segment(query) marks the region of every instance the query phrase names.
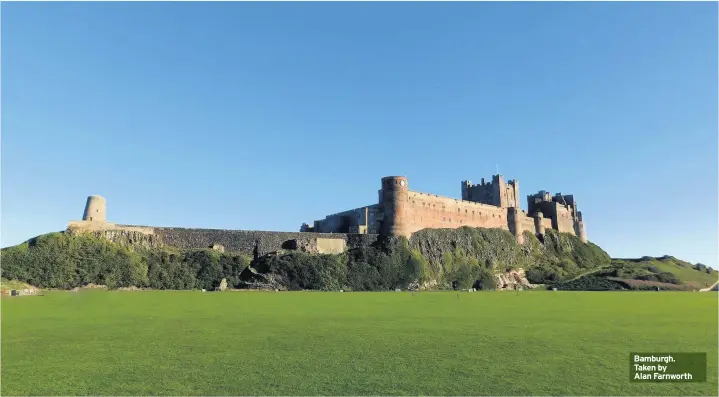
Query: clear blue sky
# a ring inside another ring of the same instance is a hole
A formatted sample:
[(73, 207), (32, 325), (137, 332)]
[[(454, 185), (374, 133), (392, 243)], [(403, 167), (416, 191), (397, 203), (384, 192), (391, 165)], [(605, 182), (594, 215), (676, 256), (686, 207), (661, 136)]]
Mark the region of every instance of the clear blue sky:
[(106, 196), (110, 222), (166, 226), (294, 231), (324, 215), (376, 202), (381, 176), (407, 175), (411, 189), (459, 198), (461, 179), (490, 178), (497, 166), (505, 177), (519, 179), (521, 197), (542, 189), (574, 194), (584, 214), (589, 238), (617, 258), (668, 254), (717, 266), (717, 4), (708, 3), (449, 3), (222, 3), (148, 3), (2, 4), (2, 246), (14, 245), (38, 234), (64, 229), (68, 220), (81, 218), (87, 195)]

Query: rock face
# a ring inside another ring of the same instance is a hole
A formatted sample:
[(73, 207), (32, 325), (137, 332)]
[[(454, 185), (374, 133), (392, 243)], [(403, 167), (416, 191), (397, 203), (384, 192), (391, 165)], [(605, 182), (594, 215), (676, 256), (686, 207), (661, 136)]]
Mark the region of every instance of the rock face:
[(512, 270), (508, 272), (497, 274), (495, 274), (495, 279), (497, 287), (497, 290), (507, 290), (528, 289), (533, 287), (526, 278), (524, 269), (518, 269), (516, 270)]
[(135, 286), (131, 286), (129, 287), (124, 287), (118, 288), (118, 291), (142, 291), (143, 289)]
[(3, 295), (20, 296), (37, 295), (41, 291), (37, 288), (33, 287), (29, 287), (27, 288), (18, 289), (14, 290), (8, 289), (7, 290), (3, 289), (2, 292)]

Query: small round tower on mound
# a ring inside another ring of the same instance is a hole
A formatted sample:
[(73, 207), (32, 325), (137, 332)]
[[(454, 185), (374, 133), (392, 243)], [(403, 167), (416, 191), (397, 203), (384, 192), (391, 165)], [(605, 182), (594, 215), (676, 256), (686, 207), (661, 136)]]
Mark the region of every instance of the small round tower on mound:
[(82, 220), (85, 221), (106, 222), (106, 199), (98, 195), (94, 195), (89, 197), (88, 197), (85, 208)]

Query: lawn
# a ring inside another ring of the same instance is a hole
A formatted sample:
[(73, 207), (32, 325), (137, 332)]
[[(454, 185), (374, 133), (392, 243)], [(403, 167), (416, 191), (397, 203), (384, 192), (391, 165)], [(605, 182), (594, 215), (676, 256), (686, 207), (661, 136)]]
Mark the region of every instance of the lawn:
[[(2, 298), (2, 395), (487, 395), (717, 395), (717, 293), (680, 292), (553, 292), (549, 291), (450, 293), (443, 292), (407, 293), (237, 292), (52, 292), (44, 296)], [(708, 352), (708, 383), (640, 384), (629, 382), (629, 353), (634, 352)]]

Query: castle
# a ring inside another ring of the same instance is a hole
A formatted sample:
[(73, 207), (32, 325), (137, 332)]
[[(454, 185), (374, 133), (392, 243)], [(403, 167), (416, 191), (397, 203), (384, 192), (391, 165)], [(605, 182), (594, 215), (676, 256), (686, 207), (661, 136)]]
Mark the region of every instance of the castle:
[(483, 178), (479, 185), (467, 180), (461, 182), (461, 199), (457, 199), (409, 190), (407, 177), (395, 176), (382, 178), (381, 187), (377, 204), (329, 215), (310, 226), (304, 223), (300, 230), (304, 232), (373, 234), (410, 237), (414, 232), (429, 228), (458, 228), (462, 226), (505, 229), (511, 232), (519, 243), (523, 243), (523, 234), (526, 230), (542, 236), (546, 227), (578, 236), (582, 242), (587, 242), (584, 222), (573, 195), (551, 194), (545, 191), (528, 196), (528, 213), (520, 209), (519, 184), (517, 180), (505, 181), (502, 175), (494, 175), (488, 184)]
[(532, 232), (541, 237), (547, 228), (577, 235), (583, 242), (587, 240), (582, 216), (572, 195), (557, 194), (553, 196), (544, 191), (528, 196), (528, 214), (520, 209), (519, 183), (515, 180), (504, 181), (502, 175), (494, 175), (490, 183), (473, 184), (469, 181), (462, 181), (461, 199), (438, 196), (409, 190), (407, 178), (402, 176), (382, 177), (378, 203), (328, 216), (310, 226), (304, 223), (299, 232), (286, 232), (239, 230), (197, 229), (116, 224), (106, 220), (107, 205), (104, 198), (96, 195), (88, 197), (82, 219), (68, 222), (67, 231), (71, 233), (95, 232), (116, 243), (150, 247), (157, 246), (171, 246), (186, 249), (211, 249), (257, 255), (286, 250), (296, 250), (314, 253), (340, 253), (349, 248), (371, 244), (380, 236), (401, 236), (409, 238), (414, 232), (429, 228), (458, 228), (462, 226), (505, 229), (512, 233), (520, 244), (524, 242), (524, 232)]

